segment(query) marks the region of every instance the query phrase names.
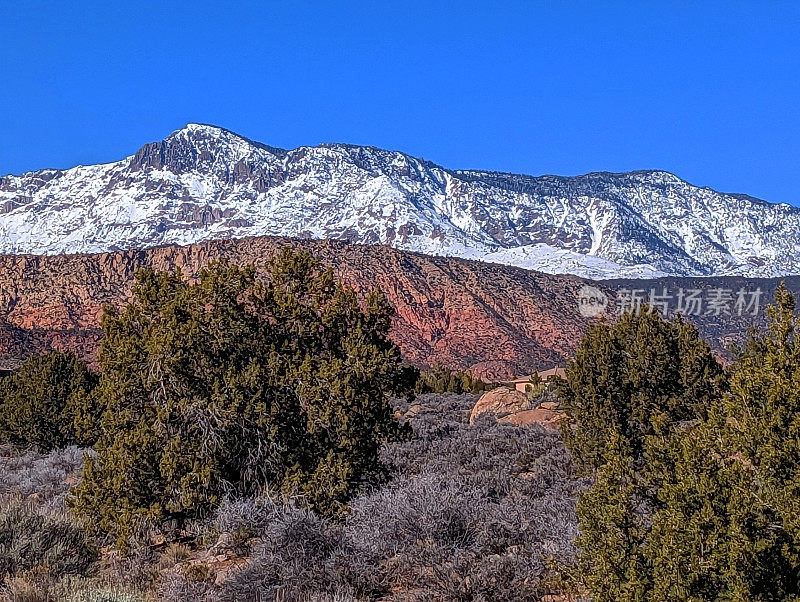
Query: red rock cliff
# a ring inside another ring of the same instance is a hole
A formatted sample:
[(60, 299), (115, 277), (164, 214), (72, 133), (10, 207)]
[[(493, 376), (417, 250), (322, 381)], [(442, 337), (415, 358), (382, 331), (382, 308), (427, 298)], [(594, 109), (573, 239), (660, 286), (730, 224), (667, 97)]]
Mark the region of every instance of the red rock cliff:
[(0, 363), (11, 366), (30, 353), (50, 349), (72, 349), (91, 360), (100, 339), (99, 322), (104, 304), (119, 304), (129, 300), (135, 270), (146, 265), (161, 270), (180, 268), (190, 278), (212, 259), (224, 257), (240, 264), (254, 263), (260, 269), (284, 245), (307, 248), (326, 265), (331, 265), (340, 278), (363, 294), (379, 285), (397, 310), (392, 336), (410, 361), (420, 364), (439, 363), (464, 370), (473, 366), (482, 378), (500, 378), (563, 364), (575, 348), (590, 321), (578, 314), (577, 292), (584, 282), (573, 276), (553, 276), (504, 266), (404, 252), (381, 246), (363, 246), (331, 241), (305, 241), (263, 237), (238, 240), (213, 241), (184, 247), (173, 246), (91, 255), (31, 256), (0, 256)]

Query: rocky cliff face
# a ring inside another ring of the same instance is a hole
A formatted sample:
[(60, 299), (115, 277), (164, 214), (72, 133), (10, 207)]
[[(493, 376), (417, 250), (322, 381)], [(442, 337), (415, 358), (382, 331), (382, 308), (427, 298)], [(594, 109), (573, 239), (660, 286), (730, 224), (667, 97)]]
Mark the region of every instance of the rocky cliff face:
[(397, 310), (392, 335), (408, 360), (420, 364), (442, 363), (457, 369), (474, 367), (476, 375), (489, 379), (502, 378), (563, 364), (570, 356), (591, 320), (580, 314), (577, 301), (582, 280), (569, 276), (553, 276), (500, 265), (420, 255), (383, 246), (355, 245), (332, 241), (304, 241), (262, 237), (236, 240), (212, 241), (190, 246), (172, 246), (88, 255), (28, 256), (0, 256), (0, 360), (10, 366), (29, 353), (51, 348), (74, 350), (91, 360), (100, 340), (99, 322), (104, 304), (120, 304), (130, 299), (134, 271), (145, 265), (161, 270), (179, 268), (190, 278), (212, 259), (224, 257), (240, 264), (254, 263), (260, 269), (285, 244), (305, 247), (362, 294), (379, 285)]
[(595, 173), (577, 177), (529, 176), (478, 171), (451, 170), (401, 153), (374, 148), (335, 144), (284, 150), (266, 146), (213, 126), (190, 124), (159, 142), (147, 144), (131, 156), (113, 163), (62, 170), (45, 170), (0, 178), (0, 253), (60, 254), (149, 248), (165, 244), (190, 244), (208, 240), (268, 235), (378, 243), (434, 255), (478, 259), (555, 273), (571, 273), (590, 278), (652, 277), (670, 275), (732, 275), (768, 277), (800, 273), (800, 209), (697, 187), (665, 172)]
[[(682, 310), (721, 354), (729, 343), (741, 343), (750, 325), (764, 327), (764, 310), (780, 279), (712, 278), (676, 278), (590, 282), (571, 276), (555, 276), (497, 264), (430, 256), (379, 246), (356, 245), (341, 242), (260, 237), (94, 254), (46, 256), (22, 255), (0, 256), (0, 369), (15, 366), (25, 356), (49, 349), (72, 349), (91, 361), (100, 341), (99, 321), (105, 304), (121, 304), (129, 300), (135, 271), (144, 265), (159, 270), (181, 269), (187, 277), (195, 277), (203, 266), (217, 258), (226, 258), (241, 265), (252, 263), (261, 269), (285, 245), (306, 248), (363, 296), (373, 287), (381, 287), (397, 311), (392, 334), (407, 359), (420, 365), (438, 362), (457, 369), (470, 369), (476, 376), (490, 380), (522, 375), (565, 363), (596, 316), (581, 310), (581, 301), (596, 296), (605, 298), (603, 314), (613, 321), (620, 307), (628, 308), (634, 302), (660, 302), (670, 318)], [(800, 276), (784, 279), (795, 293), (800, 292)]]

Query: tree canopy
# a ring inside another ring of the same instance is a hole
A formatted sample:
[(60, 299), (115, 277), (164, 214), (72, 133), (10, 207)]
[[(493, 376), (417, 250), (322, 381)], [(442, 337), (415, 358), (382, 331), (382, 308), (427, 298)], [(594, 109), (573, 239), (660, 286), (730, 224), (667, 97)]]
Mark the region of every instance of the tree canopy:
[(98, 357), (102, 375), (93, 399), (102, 409), (99, 421), (86, 427), (97, 433), (96, 457), (87, 458), (83, 478), (70, 501), (73, 508), (123, 540), (141, 519), (182, 519), (205, 515), (226, 497), (254, 495), (267, 489), (303, 496), (313, 508), (325, 513), (337, 512), (362, 483), (382, 477), (378, 451), (382, 441), (402, 436), (403, 430), (394, 419), (388, 401), (389, 394), (403, 394), (413, 387), (413, 373), (403, 366), (397, 347), (387, 338), (393, 310), (379, 291), (373, 291), (360, 306), (354, 291), (336, 283), (331, 270), (323, 270), (307, 252), (285, 250), (270, 263), (266, 281), (259, 280), (253, 267), (240, 268), (221, 261), (204, 269), (196, 283), (190, 283), (179, 273), (142, 270), (137, 276), (133, 302), (120, 311), (108, 307), (102, 321), (104, 335)]
[(593, 484), (578, 501), (582, 578), (594, 600), (680, 601), (685, 600), (800, 600), (800, 371), (800, 345), (794, 299), (782, 284), (775, 293), (775, 304), (768, 309), (769, 325), (765, 332), (753, 331), (723, 381), (710, 355), (690, 328), (679, 321), (671, 324), (649, 313), (625, 316), (617, 326), (600, 325), (590, 332), (569, 369), (563, 394), (571, 415), (565, 423), (565, 439), (578, 462), (595, 478)]
[(608, 455), (623, 452), (631, 456), (635, 467), (639, 468), (644, 460), (645, 438), (654, 432), (656, 418), (662, 423), (673, 424), (703, 416), (720, 389), (721, 367), (694, 327), (679, 318), (670, 323), (653, 310), (624, 314), (618, 323), (612, 325), (602, 322), (592, 326), (580, 344), (573, 361), (568, 363), (565, 378), (559, 393), (567, 416), (562, 433), (576, 463), (586, 471), (597, 469), (610, 459)]
[(52, 352), (27, 360), (16, 372), (0, 380), (0, 441), (17, 443), (34, 444), (44, 449), (50, 449), (78, 443), (91, 444), (92, 440), (83, 438), (80, 428), (76, 424), (80, 419), (85, 398), (90, 394), (97, 382), (97, 375), (91, 372), (86, 364), (71, 353)]
[(775, 292), (775, 303), (767, 309), (769, 323), (766, 332), (753, 331), (730, 370), (730, 389), (718, 399), (706, 420), (653, 446), (661, 461), (656, 471), (659, 481), (660, 511), (654, 515), (650, 546), (654, 576), (653, 599), (800, 600), (800, 454), (800, 345), (794, 298), (782, 284)]
[(568, 366), (559, 394), (567, 416), (562, 422), (562, 434), (575, 462), (585, 473), (594, 477), (594, 485), (580, 496), (577, 510), (582, 531), (578, 541), (584, 581), (596, 601), (641, 600), (652, 586), (647, 547), (652, 514), (658, 503), (649, 447), (651, 439), (670, 436), (681, 424), (702, 417), (719, 394), (722, 370), (695, 328), (679, 319), (669, 323), (656, 312), (646, 310), (634, 313), (625, 313), (617, 324), (600, 323), (591, 327)]

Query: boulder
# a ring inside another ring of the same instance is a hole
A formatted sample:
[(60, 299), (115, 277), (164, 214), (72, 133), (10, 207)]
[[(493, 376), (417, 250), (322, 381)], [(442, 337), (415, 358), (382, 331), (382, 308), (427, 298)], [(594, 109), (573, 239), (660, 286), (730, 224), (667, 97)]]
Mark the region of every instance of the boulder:
[(545, 401), (541, 403), (539, 407), (548, 410), (555, 410), (553, 411), (559, 410), (561, 404), (557, 401)]
[(469, 420), (471, 425), (479, 417), (486, 414), (491, 414), (498, 418), (526, 410), (531, 410), (531, 403), (524, 393), (505, 387), (499, 387), (483, 394), (479, 399), (471, 411)]
[(564, 413), (555, 410), (547, 409), (543, 407), (539, 407), (534, 409), (519, 411), (497, 419), (498, 421), (511, 423), (517, 426), (527, 426), (537, 424), (549, 429), (555, 429), (559, 428), (559, 421)]
[(535, 408), (525, 393), (505, 387), (500, 387), (485, 393), (477, 402), (470, 413), (470, 424), (480, 417), (488, 414), (494, 416), (498, 421), (520, 426), (526, 426), (538, 424), (550, 429), (557, 429), (561, 418), (564, 414), (557, 401), (545, 401)]
[(415, 416), (425, 409), (420, 403), (414, 403), (404, 414), (404, 418), (411, 418)]

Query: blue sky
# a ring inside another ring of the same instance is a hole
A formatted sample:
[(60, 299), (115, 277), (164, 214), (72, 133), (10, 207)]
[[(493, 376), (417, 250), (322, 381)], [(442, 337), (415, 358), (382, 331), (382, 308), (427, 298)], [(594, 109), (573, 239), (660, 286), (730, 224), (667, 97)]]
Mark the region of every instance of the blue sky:
[(0, 9), (0, 174), (115, 160), (189, 122), (214, 123), (273, 146), (290, 147), (336, 141), (399, 149), (453, 168), (479, 168), (524, 173), (570, 175), (600, 170), (666, 169), (696, 184), (800, 206), (800, 2), (468, 2), (194, 2), (5, 2)]

